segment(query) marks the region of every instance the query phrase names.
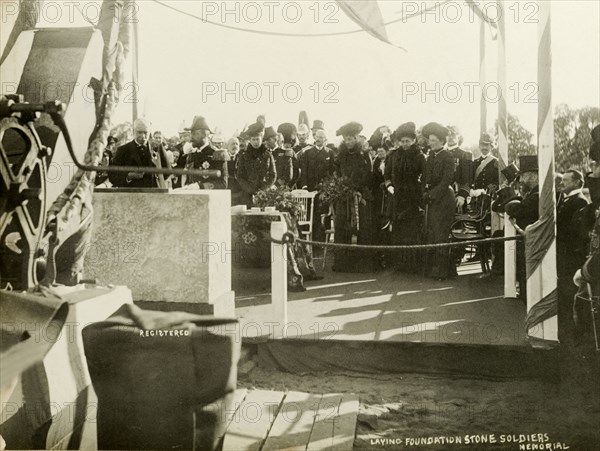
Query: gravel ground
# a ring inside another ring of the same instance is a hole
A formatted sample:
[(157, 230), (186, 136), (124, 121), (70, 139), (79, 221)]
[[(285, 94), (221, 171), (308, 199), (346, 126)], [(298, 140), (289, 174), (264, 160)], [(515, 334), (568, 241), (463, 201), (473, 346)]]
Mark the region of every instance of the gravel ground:
[[(355, 393), (360, 398), (360, 409), (354, 445), (355, 450), (390, 449), (439, 450), (502, 450), (569, 449), (579, 451), (600, 450), (600, 413), (597, 396), (581, 382), (565, 384), (525, 380), (502, 381), (404, 374), (383, 375), (345, 374), (313, 374), (297, 375), (256, 367), (239, 377), (238, 387), (269, 389), (282, 391), (291, 390), (319, 393)], [(461, 443), (449, 444), (445, 438), (460, 437)]]

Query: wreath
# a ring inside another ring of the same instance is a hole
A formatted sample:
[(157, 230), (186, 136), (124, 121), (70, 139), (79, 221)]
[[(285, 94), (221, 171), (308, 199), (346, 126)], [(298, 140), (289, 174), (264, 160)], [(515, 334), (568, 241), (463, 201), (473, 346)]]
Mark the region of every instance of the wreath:
[(290, 189), (285, 186), (273, 186), (268, 188), (257, 191), (253, 198), (253, 205), (256, 207), (275, 207), (275, 209), (281, 212), (287, 212), (296, 219), (304, 209), (302, 202), (299, 200), (294, 198)]

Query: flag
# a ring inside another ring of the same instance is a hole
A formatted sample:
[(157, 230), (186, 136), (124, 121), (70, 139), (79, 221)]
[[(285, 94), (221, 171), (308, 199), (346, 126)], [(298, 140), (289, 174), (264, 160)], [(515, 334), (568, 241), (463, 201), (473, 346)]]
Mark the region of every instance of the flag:
[(389, 40), (378, 2), (373, 0), (337, 0), (337, 3), (346, 14), (364, 30), (374, 37), (388, 44), (393, 45)]

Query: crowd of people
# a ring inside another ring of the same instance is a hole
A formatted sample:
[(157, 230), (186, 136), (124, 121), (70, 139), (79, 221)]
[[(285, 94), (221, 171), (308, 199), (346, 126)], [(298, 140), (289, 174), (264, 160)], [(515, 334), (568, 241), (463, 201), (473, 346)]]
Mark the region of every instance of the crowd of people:
[[(402, 124), (394, 130), (381, 126), (367, 139), (359, 122), (351, 122), (340, 127), (335, 134), (342, 139), (338, 146), (329, 142), (323, 121), (315, 120), (310, 130), (306, 124), (281, 123), (278, 127), (267, 126), (263, 117), (226, 142), (220, 134), (212, 132), (205, 118), (196, 116), (190, 128), (167, 140), (157, 131), (151, 135), (148, 123), (143, 118), (134, 122), (134, 140), (114, 150), (114, 139), (109, 138), (104, 164), (141, 167), (139, 172), (99, 174), (98, 182), (116, 187), (226, 189), (231, 191), (232, 204), (252, 206), (253, 196), (260, 190), (275, 186), (319, 191), (322, 183), (334, 174), (350, 182), (354, 194), (337, 199), (333, 205), (325, 205), (317, 198), (313, 218), (313, 239), (322, 242), (327, 225), (323, 219), (331, 214), (335, 243), (411, 245), (448, 242), (458, 215), (478, 212), (491, 223), (492, 212), (508, 215), (520, 233), (539, 219), (539, 190), (537, 156), (520, 156), (519, 167), (513, 164), (503, 169), (504, 179), (501, 186), (498, 158), (493, 155), (494, 143), (489, 134), (482, 134), (479, 141), (480, 156), (474, 159), (472, 153), (461, 148), (462, 136), (456, 127), (433, 123), (425, 124), (419, 132), (412, 121)], [(591, 152), (592, 172), (586, 177), (578, 170), (569, 170), (557, 177), (557, 244), (561, 329), (564, 340), (575, 340), (576, 317), (589, 316), (589, 304), (573, 316), (573, 302), (577, 289), (572, 277), (580, 284), (586, 273), (582, 268), (589, 253), (590, 237), (595, 236), (597, 248), (597, 220), (600, 197), (597, 186), (600, 176), (599, 151)], [(464, 252), (456, 249), (444, 248), (426, 252), (396, 252), (386, 255), (358, 249), (337, 249), (333, 270), (345, 272), (372, 272), (387, 264), (405, 272), (421, 272), (439, 280), (455, 277)], [(192, 169), (203, 171), (192, 176), (166, 176), (144, 173), (143, 168), (149, 166)], [(526, 283), (526, 261), (523, 243), (518, 243), (517, 268), (520, 296), (525, 299)], [(501, 274), (503, 267), (503, 245), (494, 247), (494, 270)], [(499, 227), (491, 226), (487, 229), (502, 235), (502, 221)], [(600, 138), (597, 126), (592, 135), (596, 146)], [(588, 186), (591, 199), (583, 195), (584, 182)]]

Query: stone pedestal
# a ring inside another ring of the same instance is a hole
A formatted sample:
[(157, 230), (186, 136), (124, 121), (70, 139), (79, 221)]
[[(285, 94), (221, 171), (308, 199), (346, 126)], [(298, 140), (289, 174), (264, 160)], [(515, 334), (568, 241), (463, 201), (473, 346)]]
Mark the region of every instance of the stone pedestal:
[(103, 192), (94, 194), (93, 239), (86, 257), (84, 273), (86, 279), (95, 278), (98, 282), (125, 285), (132, 290), (134, 302), (144, 308), (167, 311), (177, 310), (200, 314), (212, 314), (218, 316), (234, 316), (234, 294), (231, 289), (231, 237), (230, 192), (225, 190), (202, 190), (165, 193), (139, 192)]

